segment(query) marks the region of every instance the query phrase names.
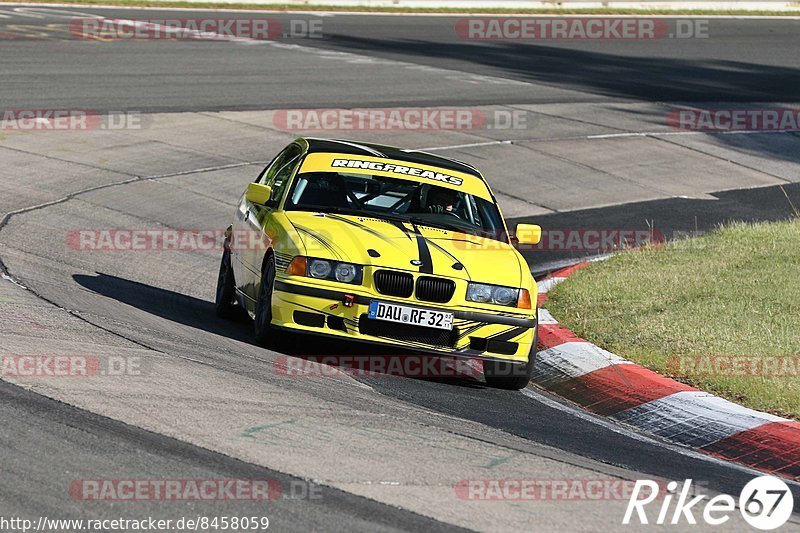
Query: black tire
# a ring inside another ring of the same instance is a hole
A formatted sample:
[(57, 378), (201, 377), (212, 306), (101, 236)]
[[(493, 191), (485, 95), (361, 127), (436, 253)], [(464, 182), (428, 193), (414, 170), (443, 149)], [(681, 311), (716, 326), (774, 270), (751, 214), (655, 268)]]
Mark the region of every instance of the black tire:
[(228, 319), (232, 319), (238, 317), (239, 309), (236, 301), (235, 288), (235, 281), (231, 263), (231, 255), (230, 251), (226, 246), (221, 261), (216, 290), (215, 305), (215, 312), (217, 317)]
[(254, 323), (254, 335), (256, 342), (262, 345), (274, 344), (278, 340), (280, 332), (276, 328), (271, 325), (272, 315), (272, 296), (274, 287), (275, 273), (275, 269), (274, 256), (270, 253), (265, 262), (262, 272), (261, 284), (256, 304)]
[(490, 387), (507, 390), (519, 390), (525, 388), (528, 384), (533, 374), (538, 342), (538, 322), (537, 324), (527, 364), (518, 363), (484, 360), (483, 363), (483, 369), (486, 382)]

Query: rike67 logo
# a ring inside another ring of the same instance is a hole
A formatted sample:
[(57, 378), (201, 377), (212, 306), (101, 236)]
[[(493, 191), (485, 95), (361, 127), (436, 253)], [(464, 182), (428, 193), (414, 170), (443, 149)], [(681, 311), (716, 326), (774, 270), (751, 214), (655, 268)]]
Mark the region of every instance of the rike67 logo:
[[(678, 482), (672, 481), (666, 484), (666, 494), (661, 494), (659, 489), (662, 484), (651, 480), (637, 480), (630, 498), (622, 523), (626, 525), (633, 523), (662, 525), (697, 524), (700, 517), (707, 525), (721, 526), (729, 522), (736, 512), (737, 504), (742, 517), (753, 528), (766, 531), (776, 529), (786, 523), (791, 516), (794, 506), (793, 496), (787, 484), (779, 478), (771, 476), (761, 476), (752, 480), (745, 485), (740, 494), (737, 502), (733, 496), (722, 494), (709, 498), (705, 495), (694, 495), (692, 489), (692, 480), (687, 478), (681, 487)], [(649, 516), (646, 507), (658, 499), (661, 505), (651, 509)], [(653, 518), (653, 512), (658, 509), (657, 516)]]

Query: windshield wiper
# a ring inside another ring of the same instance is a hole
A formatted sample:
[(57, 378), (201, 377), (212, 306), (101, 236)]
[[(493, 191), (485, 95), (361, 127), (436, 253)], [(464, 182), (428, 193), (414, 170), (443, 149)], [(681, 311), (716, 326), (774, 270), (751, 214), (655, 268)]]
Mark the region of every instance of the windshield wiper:
[(431, 221), (425, 218), (419, 217), (410, 217), (406, 220), (417, 225), (428, 226), (462, 233), (475, 234), (474, 232), (478, 231), (478, 228), (466, 228), (453, 224), (448, 224), (447, 222)]
[(357, 209), (333, 206), (309, 205), (302, 205), (300, 206), (295, 206), (294, 210), (314, 212), (350, 215), (357, 216), (365, 216), (364, 212)]
[(432, 222), (425, 218), (412, 216), (407, 216), (391, 213), (377, 213), (369, 212), (369, 214), (362, 216), (369, 216), (373, 218), (381, 219), (382, 218), (388, 221), (405, 223), (409, 223), (422, 226), (427, 226), (459, 232), (467, 232), (467, 231), (455, 225), (451, 225), (444, 222)]
[(463, 232), (464, 230), (456, 226), (450, 225), (444, 222), (433, 222), (423, 218), (417, 217), (411, 217), (407, 220), (414, 224), (424, 226), (428, 226), (446, 230)]

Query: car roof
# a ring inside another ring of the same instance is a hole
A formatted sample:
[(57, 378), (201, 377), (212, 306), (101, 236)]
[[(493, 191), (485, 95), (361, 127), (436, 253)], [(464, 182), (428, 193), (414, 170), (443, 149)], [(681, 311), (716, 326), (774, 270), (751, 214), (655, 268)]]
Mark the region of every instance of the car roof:
[(308, 153), (340, 153), (383, 158), (433, 166), (461, 172), (483, 179), (477, 169), (467, 163), (453, 159), (443, 157), (419, 150), (407, 149), (372, 143), (334, 139), (327, 139), (306, 137), (301, 139), (308, 144)]

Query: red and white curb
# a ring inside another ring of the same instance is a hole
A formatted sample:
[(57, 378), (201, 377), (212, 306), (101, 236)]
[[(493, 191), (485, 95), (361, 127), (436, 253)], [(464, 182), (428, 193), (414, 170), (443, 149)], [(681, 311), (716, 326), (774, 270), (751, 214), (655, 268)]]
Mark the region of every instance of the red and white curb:
[[(605, 416), (678, 444), (683, 445), (766, 472), (800, 481), (800, 423), (747, 408), (658, 374), (595, 345), (560, 325), (545, 308), (539, 308), (539, 350), (532, 381), (541, 387), (573, 402), (594, 413)], [(586, 262), (559, 270), (538, 282), (540, 306), (546, 302), (548, 291), (578, 269), (590, 264)]]

